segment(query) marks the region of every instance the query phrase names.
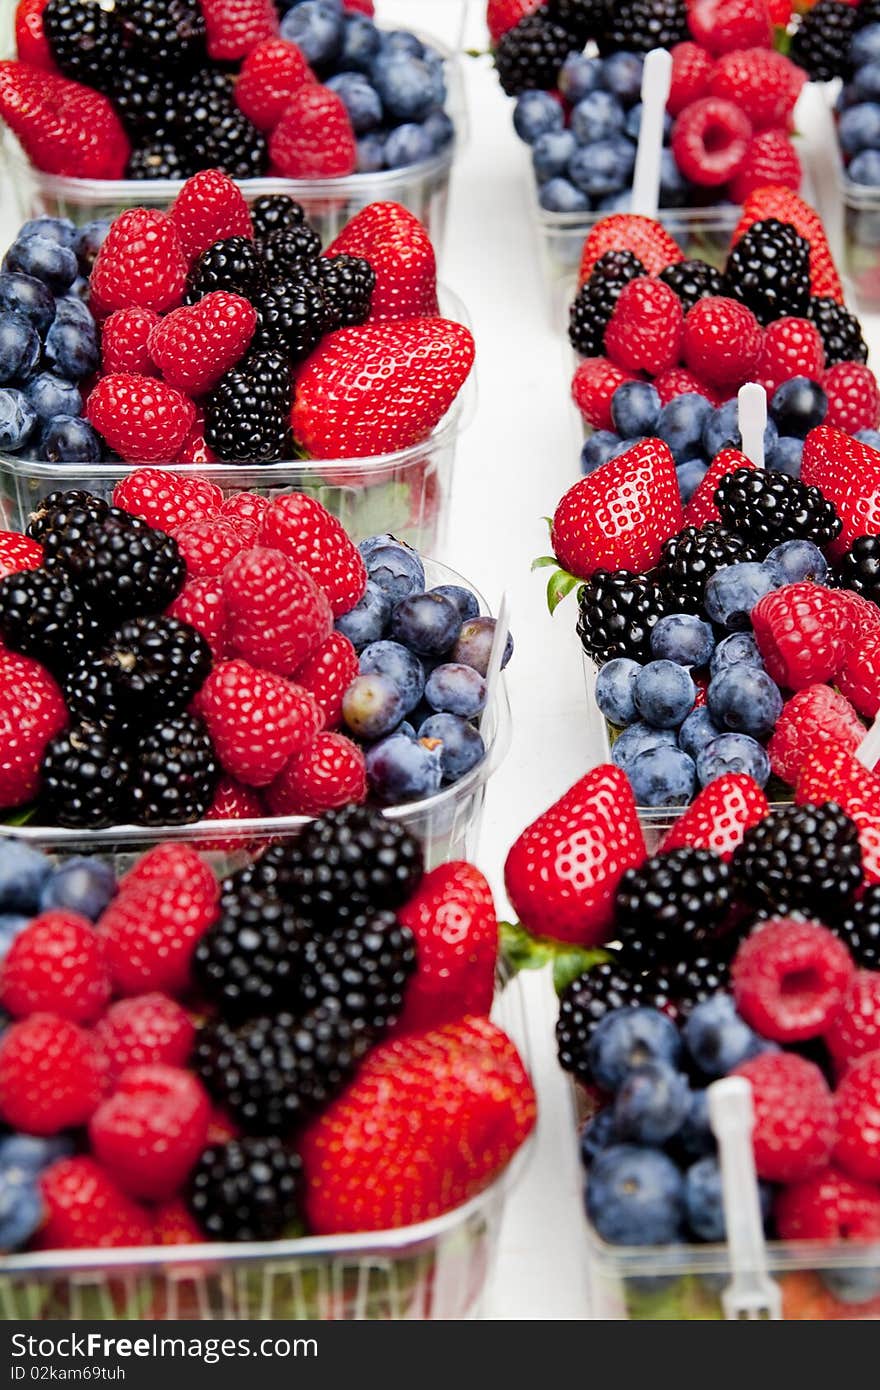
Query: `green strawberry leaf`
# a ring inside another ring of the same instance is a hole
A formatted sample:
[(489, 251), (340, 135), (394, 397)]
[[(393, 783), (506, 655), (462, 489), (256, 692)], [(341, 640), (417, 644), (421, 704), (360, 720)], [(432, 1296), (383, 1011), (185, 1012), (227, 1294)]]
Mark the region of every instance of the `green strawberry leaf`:
[(549, 567), (558, 567), (558, 561), (555, 555), (545, 555), (534, 559), (531, 565), (531, 571), (534, 572), (539, 569)]
[(608, 953), (601, 949), (591, 949), (576, 947), (569, 947), (559, 951), (556, 955), (553, 964), (553, 985), (558, 996), (570, 983), (581, 975), (610, 958)]
[(499, 926), (501, 955), (505, 969), (511, 975), (523, 970), (538, 970), (549, 966), (552, 970), (555, 991), (559, 993), (574, 979), (586, 971), (608, 959), (608, 953), (600, 949), (589, 949), (547, 938), (533, 936), (519, 923), (500, 922)]
[(3, 817), (2, 823), (12, 827), (18, 827), (27, 825), (33, 819), (36, 810), (35, 806), (30, 806), (13, 812)]
[(547, 587), (547, 602), (551, 616), (559, 605), (580, 582), (577, 577), (563, 570), (559, 570), (550, 576)]

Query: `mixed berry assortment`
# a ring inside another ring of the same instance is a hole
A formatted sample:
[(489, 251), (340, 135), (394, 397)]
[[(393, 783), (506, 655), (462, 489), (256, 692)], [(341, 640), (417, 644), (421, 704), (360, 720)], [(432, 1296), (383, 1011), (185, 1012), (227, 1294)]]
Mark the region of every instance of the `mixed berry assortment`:
[(270, 175), (304, 179), (337, 177), (419, 164), (447, 150), (454, 138), (454, 127), (444, 108), (447, 96), (443, 56), (408, 31), (378, 29), (364, 0), (246, 0), (18, 0), (15, 19), (18, 58), (0, 63), (0, 113), (36, 167), (51, 174), (102, 179), (183, 179), (205, 168), (219, 167), (232, 177), (245, 179)]
[(171, 1245), (391, 1229), (437, 1216), (484, 1190), (507, 1164), (535, 1124), (535, 1096), (514, 1044), (487, 1018), (493, 995), (498, 929), (489, 885), (473, 865), (458, 862), (425, 873), (419, 843), (375, 811), (348, 806), (313, 822), (298, 840), (275, 847), (219, 884), (208, 866), (185, 844), (158, 843), (119, 879), (97, 858), (53, 861), (13, 839), (0, 844), (0, 1000), (5, 1016), (0, 1039), (0, 1194), (0, 1245), (6, 1250)]

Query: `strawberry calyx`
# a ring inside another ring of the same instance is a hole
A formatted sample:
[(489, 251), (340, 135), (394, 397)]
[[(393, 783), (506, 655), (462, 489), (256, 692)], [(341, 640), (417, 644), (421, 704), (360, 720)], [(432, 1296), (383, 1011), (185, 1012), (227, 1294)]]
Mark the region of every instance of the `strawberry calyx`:
[(499, 969), (505, 982), (523, 970), (539, 970), (550, 965), (555, 992), (560, 995), (568, 985), (586, 971), (611, 959), (611, 955), (603, 949), (579, 947), (570, 943), (545, 937), (534, 936), (522, 924), (500, 921), (499, 926)]
[(572, 590), (583, 582), (580, 578), (572, 574), (561, 566), (555, 555), (546, 555), (536, 558), (532, 563), (531, 568), (533, 572), (540, 569), (552, 567), (554, 572), (549, 576), (547, 586), (547, 602), (549, 611), (551, 615)]

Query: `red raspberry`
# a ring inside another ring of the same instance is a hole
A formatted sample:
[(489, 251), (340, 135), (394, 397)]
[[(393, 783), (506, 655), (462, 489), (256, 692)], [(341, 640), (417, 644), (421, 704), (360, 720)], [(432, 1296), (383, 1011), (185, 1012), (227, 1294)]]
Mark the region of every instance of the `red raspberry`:
[(112, 498), (113, 505), (143, 519), (152, 527), (172, 534), (186, 522), (215, 516), (223, 503), (222, 489), (207, 480), (185, 473), (168, 471), (157, 468), (141, 468), (131, 472), (115, 485)]
[(366, 587), (367, 573), (362, 556), (342, 525), (318, 500), (301, 493), (291, 493), (274, 500), (263, 514), (260, 544), (288, 555), (307, 571), (328, 597), (335, 618), (349, 612), (362, 598)]
[(853, 963), (845, 946), (830, 930), (816, 923), (778, 917), (760, 926), (739, 946), (731, 971), (734, 996), (738, 1012), (762, 1036), (781, 1042), (798, 1042), (823, 1034), (839, 1013), (854, 974)]
[(151, 1200), (164, 1200), (175, 1194), (182, 1186), (205, 1146), (211, 1107), (209, 1099), (198, 1078), (183, 1069), (158, 1063), (129, 1068), (120, 1078), (112, 1095), (99, 1106), (90, 1119), (89, 1138), (95, 1155), (119, 1186), (131, 1196)]
[(90, 307), (98, 318), (105, 317), (118, 309), (133, 307), (147, 308), (161, 313), (180, 304), (186, 284), (187, 263), (176, 226), (169, 216), (155, 209), (133, 208), (124, 212), (113, 222), (96, 258), (90, 277)]
[(583, 359), (577, 367), (572, 382), (572, 394), (574, 401), (587, 423), (595, 429), (613, 430), (611, 403), (614, 393), (623, 382), (635, 379), (634, 373), (622, 370), (605, 357)]
[(161, 882), (176, 882), (186, 885), (194, 892), (210, 898), (216, 891), (215, 879), (208, 865), (187, 845), (169, 841), (156, 846), (143, 855), (120, 881), (119, 889), (126, 891), (136, 886)]
[(876, 429), (880, 423), (880, 388), (872, 371), (866, 364), (843, 362), (832, 367), (822, 376), (821, 383), (828, 397), (828, 410), (825, 421), (826, 427), (836, 427), (851, 434), (863, 429)]
[(770, 185), (787, 188), (796, 191), (801, 187), (802, 169), (798, 154), (787, 132), (783, 130), (773, 129), (758, 133), (749, 144), (744, 161), (731, 182), (730, 195), (735, 202), (743, 204), (754, 191)]
[(159, 1063), (180, 1068), (187, 1063), (195, 1040), (195, 1028), (187, 1012), (179, 1003), (162, 993), (154, 992), (114, 1002), (94, 1028), (95, 1036), (107, 1061), (111, 1078), (115, 1081), (127, 1068)]
[(106, 1066), (93, 1036), (82, 1028), (53, 1014), (40, 1012), (8, 1027), (0, 1041), (0, 1117), (14, 1129), (36, 1135), (51, 1135), (86, 1123), (102, 1098), (107, 1079)]
[(173, 461), (192, 426), (196, 411), (191, 401), (175, 388), (155, 379), (122, 373), (102, 378), (90, 394), (86, 409), (86, 417), (114, 451), (127, 462)]
[(15, 938), (0, 968), (0, 1004), (16, 1018), (37, 1012), (51, 1013), (75, 1023), (90, 1023), (100, 1015), (110, 999), (110, 983), (101, 940), (88, 920), (66, 911), (48, 911), (38, 916)]
[(774, 1204), (775, 1223), (779, 1237), (786, 1241), (880, 1240), (880, 1189), (873, 1184), (849, 1177), (833, 1167), (827, 1167), (779, 1193)]
[(305, 83), (314, 81), (314, 76), (299, 48), (294, 44), (280, 38), (265, 40), (252, 49), (245, 60), (235, 85), (235, 101), (239, 108), (258, 129), (268, 133), (278, 124), (294, 92)]
[(345, 105), (335, 92), (316, 84), (305, 84), (294, 93), (269, 140), (269, 152), (272, 165), (278, 173), (291, 178), (319, 178), (345, 176), (354, 172), (357, 164), (357, 152), (354, 134)]
[(0, 532), (0, 579), (12, 574), (39, 568), (42, 564), (43, 554), (42, 546), (25, 536), (11, 532)]
[[(180, 877), (165, 876), (155, 864), (156, 877), (126, 876), (120, 885), (120, 891), (100, 919), (98, 930), (105, 942), (107, 957), (115, 986), (119, 993), (134, 995), (157, 990), (175, 993), (186, 988), (189, 980), (189, 963), (198, 940), (216, 919), (219, 891), (215, 879), (191, 850), (186, 859), (180, 857)], [(184, 877), (185, 868), (193, 858), (197, 866), (191, 874)], [(153, 875), (154, 870), (144, 857), (143, 874)]]
[(798, 692), (785, 704), (767, 748), (773, 772), (791, 786), (796, 786), (801, 772), (813, 748), (832, 739), (854, 753), (864, 737), (865, 729), (852, 705), (844, 696), (826, 685), (821, 684), (808, 687)]
[(835, 1161), (851, 1176), (871, 1181), (880, 1181), (880, 1146), (877, 1141), (880, 1130), (880, 1052), (874, 1052), (855, 1060), (846, 1071), (837, 1088), (836, 1099), (838, 1135), (834, 1153)]
[(185, 182), (170, 209), (169, 215), (178, 235), (186, 259), (191, 262), (216, 241), (236, 236), (253, 238), (253, 227), (247, 203), (237, 184), (219, 169), (207, 169), (199, 172)]
[(130, 373), (138, 375), (159, 375), (149, 354), (148, 341), (153, 328), (160, 322), (159, 315), (152, 309), (134, 306), (115, 310), (104, 322), (101, 334), (101, 357), (103, 374)]
[(204, 465), (218, 462), (217, 457), (206, 443), (205, 436), (205, 422), (203, 410), (197, 406), (193, 426), (180, 448), (177, 461), (182, 464), (195, 464)]
[(762, 347), (762, 331), (755, 317), (747, 307), (727, 297), (713, 296), (700, 300), (686, 316), (684, 330), (684, 359), (688, 368), (713, 386), (733, 392), (753, 375)]
[(880, 710), (880, 628), (876, 628), (852, 643), (836, 675), (836, 682), (840, 690), (860, 713), (873, 719)]
[(722, 449), (715, 458), (691, 498), (684, 512), (685, 524), (701, 527), (708, 521), (720, 521), (720, 514), (715, 503), (715, 493), (722, 477), (741, 468), (754, 466), (748, 458), (737, 449)]
[(342, 700), (346, 691), (359, 672), (359, 661), (357, 653), (348, 638), (342, 634), (334, 631), (296, 671), (296, 682), (312, 694), (323, 713), (325, 729), (337, 728), (342, 721)]
[(33, 800), (39, 788), (41, 764), (47, 745), (68, 723), (67, 710), (59, 688), (46, 670), (36, 661), (0, 649), (0, 808), (11, 809)]
[(645, 371), (654, 375), (673, 366), (679, 360), (684, 320), (681, 302), (673, 291), (660, 280), (640, 276), (626, 285), (619, 297), (605, 334), (606, 349), (610, 358), (621, 368), (634, 372)]
[(843, 1072), (850, 1063), (863, 1056), (880, 1050), (880, 971), (858, 970), (853, 977), (842, 1008), (825, 1032), (824, 1039), (839, 1072)]
[(745, 1077), (752, 1086), (755, 1120), (753, 1143), (758, 1176), (768, 1181), (792, 1183), (826, 1166), (836, 1136), (834, 1099), (818, 1067), (793, 1052), (766, 1052), (740, 1065), (732, 1074)]
[(255, 545), (258, 539), (263, 517), (270, 503), (268, 497), (248, 492), (236, 493), (225, 499), (220, 508), (221, 515), (242, 531), (250, 545)]
[(319, 816), (328, 810), (350, 803), (363, 803), (367, 791), (365, 758), (362, 750), (349, 739), (339, 733), (318, 733), (312, 745), (299, 757), (292, 759), (266, 791), (266, 798), (272, 814)]
[(0, 61), (0, 115), (16, 136), (35, 167), (50, 174), (105, 180), (123, 178), (131, 150), (129, 140), (112, 103), (108, 98), (81, 84), (21, 62)]
[(188, 623), (200, 633), (209, 644), (215, 663), (226, 655), (226, 611), (220, 579), (207, 577), (188, 580), (168, 611), (169, 615)]
[(45, 34), (43, 16), (49, 0), (19, 0), (15, 12), (15, 51), (20, 62), (51, 73), (57, 73), (51, 48)]
[(773, 37), (766, 0), (694, 0), (688, 7), (688, 21), (690, 29), (696, 40), (714, 54), (719, 55), (737, 50), (755, 48), (772, 48)]
[(226, 635), (228, 650), (261, 668), (282, 675), (293, 673), (324, 641), (332, 629), (332, 613), (327, 597), (303, 567), (282, 552), (258, 547), (241, 552), (225, 568), (222, 579), (227, 614)]
[(180, 307), (164, 317), (150, 336), (149, 348), (153, 360), (169, 383), (193, 397), (201, 396), (212, 389), (220, 379), (245, 353), (255, 330), (257, 318), (256, 311), (247, 299), (224, 290), (216, 290), (194, 304)]
[(825, 355), (823, 343), (817, 328), (808, 320), (785, 316), (773, 322), (765, 329), (761, 351), (756, 370), (756, 379), (763, 385), (769, 396), (785, 381), (793, 377), (803, 376), (815, 381), (820, 380), (825, 370)]
[(718, 394), (709, 386), (701, 381), (689, 371), (681, 367), (673, 367), (658, 375), (653, 384), (660, 397), (661, 404), (665, 405), (678, 396), (691, 393), (702, 395), (714, 405), (720, 404)]
[[(492, 43), (494, 46), (502, 36), (527, 16), (540, 7), (542, 0), (488, 0), (486, 11), (486, 20)], [(366, 2), (372, 6), (372, 0), (350, 0), (343, 5), (343, 9), (361, 9)]]
[(246, 57), (260, 42), (277, 35), (279, 25), (277, 13), (272, 0), (199, 0), (199, 7), (205, 20), (208, 56), (216, 62), (234, 62)]
[(838, 603), (845, 612), (847, 619), (852, 625), (852, 639), (850, 644), (851, 650), (857, 650), (863, 642), (880, 630), (880, 608), (870, 600), (850, 590), (838, 590), (837, 595)]
[(174, 538), (186, 563), (189, 579), (209, 577), (219, 578), (230, 561), (246, 548), (247, 542), (238, 529), (218, 515), (217, 517), (200, 520), (189, 521), (174, 531)]
[(712, 60), (706, 49), (693, 42), (688, 41), (677, 44), (671, 48), (672, 70), (670, 90), (667, 102), (667, 110), (673, 117), (677, 116), (688, 106), (708, 94), (708, 84), (712, 66)]
[(198, 696), (198, 706), (207, 724), (218, 755), (225, 770), (238, 780), (252, 786), (266, 786), (275, 778), (290, 759), (305, 751), (320, 730), (322, 717), (317, 705), (308, 693), (282, 676), (253, 668), (246, 661), (234, 660), (220, 663), (209, 677)]
[(671, 148), (675, 161), (683, 175), (697, 185), (704, 187), (718, 187), (732, 179), (743, 166), (752, 136), (752, 125), (746, 113), (732, 102), (709, 96), (702, 98), (684, 109), (677, 118), (672, 132)]
[(264, 807), (260, 796), (251, 788), (237, 782), (229, 776), (222, 776), (218, 782), (211, 806), (205, 815), (205, 819), (213, 820), (260, 819), (264, 816)]
[(831, 679), (843, 663), (853, 635), (852, 620), (835, 592), (815, 583), (805, 581), (784, 586), (761, 599), (751, 614), (755, 637), (766, 669), (776, 684), (796, 691)]
[(153, 1236), (150, 1244), (172, 1246), (206, 1243), (207, 1237), (195, 1221), (183, 1200), (175, 1199), (156, 1207), (154, 1214)]
[(782, 54), (770, 48), (752, 48), (725, 53), (712, 67), (707, 82), (712, 95), (734, 102), (747, 112), (756, 131), (784, 126), (791, 115), (806, 78), (805, 71)]
[(46, 1249), (82, 1249), (144, 1246), (152, 1243), (153, 1228), (146, 1212), (122, 1193), (104, 1170), (91, 1158), (83, 1156), (58, 1160), (43, 1171), (39, 1178), (39, 1186), (46, 1210), (46, 1220), (39, 1237), (39, 1244)]

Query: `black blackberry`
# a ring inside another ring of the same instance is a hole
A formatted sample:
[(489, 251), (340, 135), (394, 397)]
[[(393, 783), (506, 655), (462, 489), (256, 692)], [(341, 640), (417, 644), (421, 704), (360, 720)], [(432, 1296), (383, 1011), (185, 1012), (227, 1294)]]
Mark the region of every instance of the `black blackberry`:
[(594, 966), (576, 978), (561, 992), (556, 1030), (558, 1057), (561, 1067), (587, 1084), (592, 1080), (587, 1060), (587, 1046), (594, 1030), (606, 1013), (616, 1009), (630, 1007), (650, 1007), (668, 1013), (672, 1003), (663, 981), (640, 970), (617, 953), (611, 959)]
[(294, 228), (302, 225), (306, 219), (303, 208), (286, 194), (263, 195), (255, 201), (251, 208), (251, 214), (255, 239), (259, 244), (274, 232)]
[(54, 533), (59, 533), (83, 526), (92, 520), (99, 521), (108, 515), (111, 507), (106, 501), (82, 490), (54, 491), (47, 495), (30, 515), (25, 531), (28, 536), (42, 544)]
[(724, 281), (719, 269), (700, 260), (685, 260), (662, 270), (658, 277), (670, 287), (679, 299), (686, 314), (700, 300), (706, 297), (720, 296), (724, 294)]
[(281, 403), (276, 382), (274, 392), (261, 382), (260, 377), (238, 368), (227, 373), (208, 398), (205, 409), (205, 441), (220, 460), (245, 463), (274, 462), (289, 456), (291, 449), (289, 429), (289, 413)]
[(210, 1092), (248, 1134), (288, 1134), (326, 1106), (343, 1089), (371, 1045), (368, 1037), (331, 1006), (318, 1008), (300, 1017), (288, 1012), (253, 1018), (237, 1027), (220, 1018), (211, 1021), (200, 1031), (195, 1048), (195, 1067)]
[(405, 987), (415, 968), (416, 952), (413, 933), (388, 910), (371, 910), (354, 917), (343, 927), (326, 936), (312, 935), (305, 948), (303, 964), (304, 972), (303, 997), (308, 1008), (331, 1004), (352, 1024), (356, 1031), (375, 1043), (399, 1018), (403, 1005)]
[(559, 71), (569, 53), (578, 51), (580, 46), (567, 29), (549, 20), (539, 11), (524, 18), (501, 37), (495, 47), (494, 57), (500, 83), (507, 96), (518, 96), (522, 91), (535, 89), (552, 90), (556, 88)]
[(95, 829), (126, 821), (128, 783), (132, 769), (130, 757), (118, 744), (113, 734), (99, 724), (75, 723), (49, 743), (43, 757), (37, 818), (39, 823), (72, 828)]
[(666, 1012), (674, 1012), (679, 1019), (684, 1019), (695, 1005), (720, 992), (729, 990), (731, 961), (740, 938), (738, 932), (733, 932), (711, 943), (711, 949), (693, 957), (679, 960), (667, 966), (659, 980), (672, 997), (674, 1006)]
[(100, 642), (103, 630), (99, 620), (69, 583), (62, 571), (37, 569), (8, 575), (0, 581), (0, 636), (10, 649), (41, 661), (54, 673), (64, 672), (87, 651)]
[(825, 350), (826, 364), (829, 368), (842, 362), (867, 362), (868, 348), (863, 336), (859, 320), (845, 307), (832, 298), (818, 297), (810, 300), (808, 315), (820, 332)]
[(851, 903), (863, 880), (863, 867), (857, 826), (837, 805), (830, 803), (819, 806), (809, 804), (785, 806), (775, 814), (747, 830), (733, 856), (732, 865), (741, 897), (759, 909), (775, 912), (802, 911), (823, 921), (840, 915)]
[(607, 51), (623, 50), (631, 52), (646, 53), (657, 47), (668, 48), (691, 37), (684, 0), (615, 0), (609, 7), (609, 18), (603, 47)]
[(98, 0), (50, 0), (42, 14), (43, 29), (56, 65), (65, 76), (103, 92), (111, 90), (114, 73), (123, 55), (122, 35), (113, 7), (107, 7)]
[(255, 390), (262, 398), (275, 404), (287, 414), (290, 409), (293, 394), (289, 361), (285, 352), (270, 350), (252, 350), (239, 363), (237, 369), (252, 380)]
[(812, 81), (830, 81), (837, 77), (850, 78), (853, 68), (848, 55), (851, 40), (859, 23), (858, 13), (855, 7), (843, 0), (818, 0), (817, 4), (803, 16), (790, 44), (789, 57), (807, 71)]
[(628, 657), (640, 661), (650, 660), (650, 635), (653, 627), (666, 610), (661, 591), (651, 576), (622, 570), (614, 572), (597, 570), (578, 592), (579, 614), (577, 631), (585, 652), (599, 665), (616, 657)]
[(140, 61), (156, 67), (181, 66), (194, 63), (204, 55), (205, 23), (200, 9), (194, 0), (115, 0), (115, 13), (120, 24), (123, 42)]
[(116, 618), (148, 614), (163, 610), (180, 592), (186, 577), (185, 565), (175, 540), (121, 509), (111, 508), (103, 518), (79, 524), (79, 513), (72, 513), (70, 522), (62, 529), (54, 529), (44, 541), (44, 562), (47, 568), (62, 570), (88, 603), (109, 622)]
[(261, 863), (277, 861), (280, 874), (278, 891), (298, 904), (305, 916), (332, 926), (347, 921), (370, 909), (396, 909), (409, 899), (425, 871), (421, 845), (406, 829), (371, 807), (351, 805), (330, 811), (306, 827), (292, 844), (268, 852)]
[(733, 883), (729, 865), (711, 850), (684, 847), (656, 855), (637, 868), (627, 870), (620, 882), (615, 901), (615, 932), (622, 945), (625, 956), (645, 969), (691, 958), (708, 951), (713, 954), (729, 917), (733, 903)]
[(809, 243), (790, 225), (770, 217), (753, 224), (731, 250), (724, 273), (724, 292), (748, 306), (762, 325), (766, 325), (783, 316), (806, 317), (811, 298), (809, 252)]
[(856, 10), (856, 28), (860, 29), (870, 24), (880, 22), (880, 0), (861, 0)]
[(342, 255), (334, 257), (320, 257), (313, 263), (317, 281), (322, 292), (327, 320), (328, 331), (363, 324), (369, 316), (372, 298), (376, 280), (375, 272), (369, 262), (359, 257)]
[(190, 1179), (187, 1196), (189, 1208), (199, 1227), (211, 1240), (241, 1242), (273, 1241), (283, 1236), (297, 1219), (302, 1181), (301, 1157), (275, 1138), (242, 1138), (204, 1149)]
[(763, 555), (777, 545), (792, 539), (807, 539), (821, 547), (828, 546), (841, 532), (842, 522), (832, 502), (824, 497), (818, 487), (805, 485), (801, 480), (776, 471), (739, 468), (721, 478), (715, 493), (715, 503), (725, 527), (740, 534)]
[(658, 582), (666, 599), (667, 611), (701, 613), (706, 582), (718, 569), (731, 564), (760, 559), (761, 555), (743, 537), (728, 530), (719, 522), (708, 522), (703, 527), (689, 526), (665, 542), (662, 548), (658, 571)]
[(604, 335), (620, 294), (627, 283), (645, 274), (643, 263), (629, 250), (607, 252), (598, 259), (589, 278), (580, 288), (570, 307), (569, 322), (569, 339), (575, 350), (584, 357), (604, 355)]
[(260, 242), (260, 248), (267, 270), (267, 279), (278, 281), (299, 277), (304, 273), (309, 273), (320, 255), (321, 247), (320, 237), (308, 223), (278, 230), (271, 233)]
[(136, 825), (154, 826), (187, 824), (201, 819), (210, 808), (221, 770), (207, 728), (198, 717), (183, 713), (160, 721), (137, 744), (134, 750), (135, 767), (130, 785), (131, 818)]
[(847, 908), (842, 916), (832, 919), (829, 924), (833, 931), (844, 941), (857, 965), (865, 969), (875, 971), (880, 970), (880, 884), (870, 884), (865, 889), (861, 897)]
[[(875, 603), (880, 604), (880, 536), (859, 536), (854, 539), (849, 550), (835, 567), (833, 578), (836, 587), (854, 591)], [(0, 617), (0, 631), (2, 631), (2, 617)]]
[(262, 257), (251, 240), (240, 235), (219, 240), (202, 252), (189, 272), (185, 299), (188, 304), (193, 304), (211, 292), (224, 290), (239, 294), (252, 301), (262, 285), (264, 267)]
[(282, 352), (290, 362), (298, 362), (305, 358), (319, 342), (328, 328), (327, 310), (321, 288), (310, 279), (298, 276), (281, 282), (269, 284), (252, 299), (257, 313), (257, 325), (251, 345), (251, 351)]
[(600, 44), (604, 36), (609, 18), (610, 0), (548, 0), (545, 7), (548, 18), (565, 29), (576, 38), (580, 47), (584, 47), (591, 38)]
[(197, 135), (193, 135), (186, 143), (191, 160), (197, 168), (219, 167), (234, 179), (248, 179), (261, 177), (269, 166), (267, 138), (236, 108), (216, 112), (213, 121)]
[(301, 974), (304, 947), (312, 932), (311, 925), (300, 916), (292, 905), (283, 901), (273, 892), (226, 880), (221, 894), (221, 914), (216, 922), (200, 940), (195, 951), (193, 967), (195, 978), (208, 1000), (217, 1005), (224, 1017), (243, 1018), (298, 1004), (300, 1000)]
[[(85, 658), (72, 669), (64, 684), (65, 698), (74, 717), (93, 721), (108, 720), (125, 727), (174, 715), (183, 710), (207, 678), (212, 662), (210, 649), (203, 636), (188, 624), (170, 616), (143, 616), (126, 621), (116, 630), (98, 653)], [(135, 732), (139, 738), (143, 732), (143, 723)]]
[(133, 149), (126, 168), (126, 177), (135, 180), (153, 180), (157, 179), (174, 180), (186, 179), (192, 171), (191, 166), (175, 145), (167, 142), (152, 142)]
[(122, 121), (134, 139), (160, 144), (164, 143), (179, 148), (180, 142), (177, 128), (185, 98), (173, 76), (140, 66), (133, 66), (123, 61), (112, 75), (112, 89), (110, 94)]

